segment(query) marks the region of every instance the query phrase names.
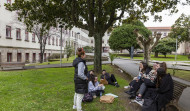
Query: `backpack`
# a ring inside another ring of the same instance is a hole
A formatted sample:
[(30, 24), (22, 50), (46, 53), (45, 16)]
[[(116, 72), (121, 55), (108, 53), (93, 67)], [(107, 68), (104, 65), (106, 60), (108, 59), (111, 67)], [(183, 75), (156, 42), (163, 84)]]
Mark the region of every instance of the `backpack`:
[(82, 102), (92, 102), (93, 100), (92, 92), (91, 94), (90, 92), (85, 94), (84, 95), (84, 96), (82, 100)]

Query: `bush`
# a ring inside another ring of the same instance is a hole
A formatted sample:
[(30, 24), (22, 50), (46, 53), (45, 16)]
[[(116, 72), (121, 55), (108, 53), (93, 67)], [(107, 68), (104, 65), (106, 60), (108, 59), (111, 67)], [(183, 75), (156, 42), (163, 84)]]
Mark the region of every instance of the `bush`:
[[(59, 53), (56, 53), (52, 54), (52, 55), (48, 57), (48, 61), (54, 59), (60, 59), (60, 54)], [(62, 54), (62, 59), (64, 56), (64, 54)]]
[(92, 53), (93, 51), (93, 47), (88, 46), (85, 46), (84, 48), (83, 46), (83, 50), (87, 53)]

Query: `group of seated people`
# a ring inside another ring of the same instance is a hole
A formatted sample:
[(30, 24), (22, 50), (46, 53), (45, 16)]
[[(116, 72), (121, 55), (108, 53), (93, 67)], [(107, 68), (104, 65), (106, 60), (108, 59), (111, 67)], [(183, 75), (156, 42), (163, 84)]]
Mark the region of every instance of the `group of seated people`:
[[(132, 81), (130, 82), (129, 87), (130, 88), (126, 93), (130, 95), (129, 99), (136, 99), (136, 101), (142, 101), (142, 99), (145, 99), (150, 98), (153, 100), (155, 100), (157, 109), (159, 111), (168, 103), (172, 100), (173, 94), (173, 81), (171, 76), (169, 75), (171, 74), (167, 74), (167, 67), (165, 62), (161, 63), (155, 63), (153, 64), (153, 68), (149, 67), (146, 63), (142, 62), (140, 62), (139, 69), (139, 73), (137, 77), (134, 77)], [(151, 110), (150, 108), (149, 110)]]
[[(105, 86), (104, 85), (99, 83), (98, 81), (98, 77), (94, 74), (94, 70), (90, 70), (87, 75), (89, 81), (88, 84), (88, 93), (92, 93), (93, 97), (99, 96), (103, 95), (101, 94), (104, 93)], [(114, 75), (112, 73), (110, 77), (109, 73), (107, 73), (105, 69), (104, 71), (103, 69), (102, 74), (100, 78), (102, 80), (105, 78), (108, 82), (108, 84), (113, 85), (117, 87), (119, 87), (119, 84), (118, 84), (116, 79)]]

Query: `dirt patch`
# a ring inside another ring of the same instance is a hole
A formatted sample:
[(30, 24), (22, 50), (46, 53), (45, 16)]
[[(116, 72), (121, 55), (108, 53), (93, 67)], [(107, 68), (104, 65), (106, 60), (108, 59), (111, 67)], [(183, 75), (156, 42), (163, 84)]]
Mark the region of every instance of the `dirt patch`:
[[(123, 88), (119, 88), (118, 92), (119, 98), (120, 101), (122, 101), (121, 104), (122, 102), (123, 106), (126, 106), (126, 110), (124, 111), (141, 111), (141, 107), (137, 104), (136, 103), (132, 103), (130, 99), (128, 97), (130, 96), (124, 92), (127, 91)], [(113, 73), (118, 75), (120, 77), (125, 79), (130, 82), (132, 79), (132, 77), (128, 74), (123, 71), (120, 71), (122, 70), (118, 67), (114, 65), (114, 66), (109, 65), (113, 68)]]

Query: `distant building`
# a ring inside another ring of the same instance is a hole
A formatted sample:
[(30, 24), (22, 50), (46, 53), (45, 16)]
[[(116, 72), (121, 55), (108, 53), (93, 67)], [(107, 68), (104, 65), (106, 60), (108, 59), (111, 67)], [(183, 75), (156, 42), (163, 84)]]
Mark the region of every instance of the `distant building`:
[[(30, 62), (30, 63), (34, 62), (38, 62), (40, 59), (40, 51), (39, 46), (38, 39), (34, 33), (30, 33), (26, 30), (26, 26), (22, 23), (17, 20), (17, 13), (15, 12), (11, 12), (5, 9), (4, 3), (12, 3), (15, 1), (13, 0), (1, 0), (0, 3), (0, 62)], [(60, 29), (58, 26), (55, 28), (51, 28), (51, 32), (55, 33), (50, 37), (47, 40), (46, 46), (46, 50), (44, 54), (44, 61), (46, 61), (48, 56), (52, 55), (54, 53), (60, 53), (60, 47), (62, 42), (63, 46), (63, 51), (66, 45), (66, 44), (70, 44), (71, 46), (82, 47), (87, 46), (89, 43), (89, 39), (87, 35), (81, 29), (75, 28), (75, 27), (70, 30), (67, 29), (67, 30), (63, 28), (63, 34), (62, 32), (63, 41), (60, 41), (61, 34)]]

